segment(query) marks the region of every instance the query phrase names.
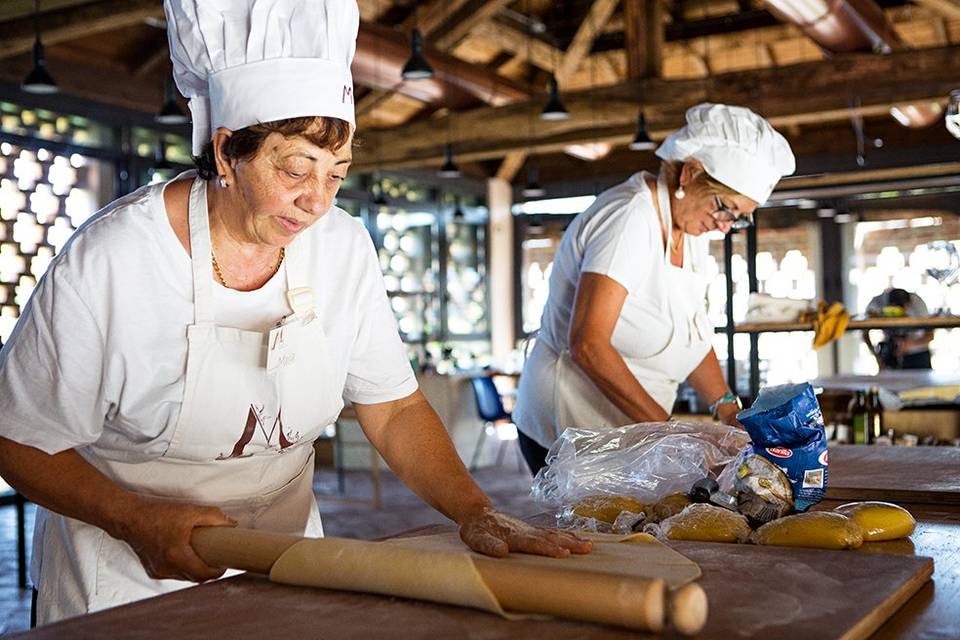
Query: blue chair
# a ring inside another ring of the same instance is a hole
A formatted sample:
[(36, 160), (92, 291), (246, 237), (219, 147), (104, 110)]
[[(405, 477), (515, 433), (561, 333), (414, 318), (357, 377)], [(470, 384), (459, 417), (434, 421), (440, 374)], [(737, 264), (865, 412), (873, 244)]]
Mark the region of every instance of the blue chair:
[[(478, 413), (484, 424), (480, 432), (471, 460), (469, 468), (472, 472), (475, 468), (484, 444), (488, 429), (494, 428), (495, 424), (502, 421), (511, 421), (511, 414), (505, 410), (500, 394), (491, 377), (482, 375), (471, 377), (471, 383), (476, 401)], [(501, 445), (498, 455), (498, 465), (502, 459), (504, 441)]]

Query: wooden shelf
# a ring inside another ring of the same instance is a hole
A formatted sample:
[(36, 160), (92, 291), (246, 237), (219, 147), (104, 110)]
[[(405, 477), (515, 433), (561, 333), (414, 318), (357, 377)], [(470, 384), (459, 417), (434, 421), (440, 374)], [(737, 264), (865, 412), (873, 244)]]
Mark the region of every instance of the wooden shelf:
[[(960, 327), (960, 316), (936, 316), (924, 318), (871, 318), (851, 320), (846, 331), (876, 329), (918, 329), (951, 328)], [(778, 322), (776, 323), (740, 323), (735, 326), (734, 333), (757, 333), (803, 331), (813, 331), (813, 322)], [(726, 333), (726, 327), (716, 327), (717, 333)]]

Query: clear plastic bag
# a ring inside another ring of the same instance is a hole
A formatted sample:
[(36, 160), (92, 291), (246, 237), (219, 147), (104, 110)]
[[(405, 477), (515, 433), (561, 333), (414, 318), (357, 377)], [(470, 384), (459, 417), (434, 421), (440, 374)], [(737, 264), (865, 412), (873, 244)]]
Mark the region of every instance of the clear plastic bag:
[(603, 530), (602, 523), (577, 517), (572, 508), (582, 499), (598, 495), (631, 496), (641, 503), (651, 505), (671, 494), (688, 492), (693, 483), (709, 475), (714, 477), (751, 441), (745, 431), (731, 426), (688, 422), (667, 422), (663, 423), (643, 423), (610, 429), (594, 430), (575, 428), (567, 429), (552, 446), (546, 458), (548, 464), (534, 477), (531, 493), (538, 504), (557, 513), (559, 526), (571, 527), (580, 526)]

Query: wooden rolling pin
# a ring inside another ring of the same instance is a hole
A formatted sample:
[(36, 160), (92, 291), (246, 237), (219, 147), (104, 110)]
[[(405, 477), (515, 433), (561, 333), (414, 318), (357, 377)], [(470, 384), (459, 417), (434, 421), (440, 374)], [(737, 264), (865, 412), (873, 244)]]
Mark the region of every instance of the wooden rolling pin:
[[(662, 579), (646, 579), (597, 574), (589, 576), (589, 588), (585, 588), (583, 572), (565, 570), (560, 563), (557, 569), (513, 565), (494, 558), (472, 555), (474, 566), (504, 611), (518, 613), (547, 615), (656, 632), (663, 629), (668, 618), (679, 632), (689, 635), (698, 633), (705, 624), (707, 613), (707, 598), (701, 587), (693, 582), (669, 595)], [(281, 555), (304, 538), (271, 532), (225, 527), (195, 528), (191, 542), (198, 555), (210, 565), (268, 574)], [(384, 547), (381, 543), (349, 540), (344, 548), (357, 553), (374, 550), (381, 553)], [(364, 580), (366, 587), (353, 589), (395, 595), (370, 586), (370, 580)], [(332, 588), (349, 588), (339, 582)], [(442, 594), (437, 594), (437, 602), (444, 602)], [(332, 544), (337, 544), (337, 539), (328, 538)], [(332, 585), (314, 584), (322, 588)]]

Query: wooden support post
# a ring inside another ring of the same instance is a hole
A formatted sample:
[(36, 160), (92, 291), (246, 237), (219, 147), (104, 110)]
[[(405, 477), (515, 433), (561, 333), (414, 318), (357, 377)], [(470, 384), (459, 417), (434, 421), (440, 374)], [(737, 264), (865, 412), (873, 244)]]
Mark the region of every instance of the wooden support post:
[(489, 264), (490, 314), (491, 337), (494, 363), (500, 367), (504, 367), (510, 354), (515, 347), (516, 340), (514, 316), (514, 294), (515, 280), (513, 276), (514, 262), (512, 204), (512, 189), (509, 181), (499, 178), (492, 178), (487, 181), (487, 198), (489, 214)]
[(664, 12), (660, 0), (624, 0), (627, 73), (629, 79), (636, 79), (644, 77), (658, 77), (662, 75), (664, 41)]

